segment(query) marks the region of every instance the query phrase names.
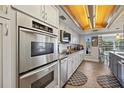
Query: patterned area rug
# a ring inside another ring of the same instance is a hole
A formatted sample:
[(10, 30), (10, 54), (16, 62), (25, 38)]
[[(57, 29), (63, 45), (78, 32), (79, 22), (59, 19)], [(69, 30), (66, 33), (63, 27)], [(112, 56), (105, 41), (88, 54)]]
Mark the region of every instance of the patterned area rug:
[(121, 86), (119, 82), (116, 78), (115, 76), (111, 75), (104, 75), (102, 76), (98, 76), (97, 79), (98, 84), (102, 86), (104, 88), (121, 88)]
[(82, 72), (78, 71), (76, 71), (72, 76), (67, 83), (67, 84), (71, 85), (76, 86), (84, 85), (87, 81), (88, 79)]

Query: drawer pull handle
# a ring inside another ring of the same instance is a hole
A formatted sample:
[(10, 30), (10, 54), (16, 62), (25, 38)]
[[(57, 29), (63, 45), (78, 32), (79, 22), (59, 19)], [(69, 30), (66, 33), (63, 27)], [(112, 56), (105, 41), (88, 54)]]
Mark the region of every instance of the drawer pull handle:
[(5, 36), (8, 36), (8, 24), (5, 24), (6, 32), (5, 31)]

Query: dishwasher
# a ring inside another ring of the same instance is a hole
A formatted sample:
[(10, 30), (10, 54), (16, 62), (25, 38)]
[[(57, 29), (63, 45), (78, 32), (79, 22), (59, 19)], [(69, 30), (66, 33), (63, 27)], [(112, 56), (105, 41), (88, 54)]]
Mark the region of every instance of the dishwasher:
[(67, 61), (68, 63), (67, 58), (64, 58), (60, 60), (60, 65), (61, 63), (60, 69), (61, 73), (60, 74), (60, 87), (63, 87), (67, 81), (67, 66), (68, 68), (67, 64), (68, 65)]

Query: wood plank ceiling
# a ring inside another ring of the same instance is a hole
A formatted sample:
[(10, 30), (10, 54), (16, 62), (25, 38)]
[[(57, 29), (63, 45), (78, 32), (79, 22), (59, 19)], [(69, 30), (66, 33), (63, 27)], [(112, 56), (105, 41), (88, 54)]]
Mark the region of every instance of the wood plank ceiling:
[(70, 14), (73, 18), (80, 26), (84, 31), (87, 31), (93, 29), (105, 28), (107, 24), (108, 19), (110, 18), (115, 11), (116, 7), (116, 5), (97, 5), (93, 6), (89, 5), (65, 5), (64, 8), (66, 12)]

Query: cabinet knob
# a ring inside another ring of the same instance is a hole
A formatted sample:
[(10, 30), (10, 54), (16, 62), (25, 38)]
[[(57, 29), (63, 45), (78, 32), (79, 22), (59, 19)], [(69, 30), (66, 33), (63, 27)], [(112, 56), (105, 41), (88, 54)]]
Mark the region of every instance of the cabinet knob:
[(47, 13), (45, 13), (45, 22), (47, 19)]
[(4, 14), (8, 14), (8, 6), (7, 5), (3, 5), (2, 8), (4, 10), (2, 10)]
[(42, 18), (45, 19), (45, 12), (43, 10), (43, 14)]
[(41, 11), (41, 16), (43, 16), (44, 12), (45, 11)]
[(5, 11), (6, 14), (8, 14), (8, 6), (6, 6)]

